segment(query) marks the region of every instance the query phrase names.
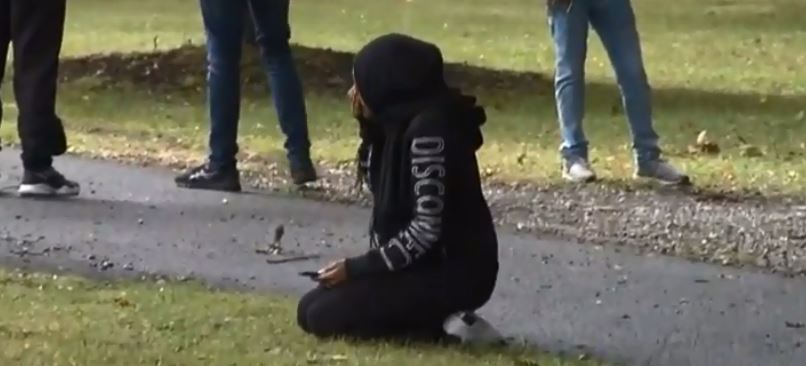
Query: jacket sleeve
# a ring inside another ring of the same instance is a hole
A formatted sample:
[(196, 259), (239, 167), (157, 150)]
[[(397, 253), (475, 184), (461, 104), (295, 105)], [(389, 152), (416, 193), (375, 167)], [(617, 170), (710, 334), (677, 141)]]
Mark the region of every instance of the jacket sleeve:
[(386, 243), (381, 243), (379, 247), (371, 249), (363, 255), (347, 259), (346, 265), (349, 278), (358, 278), (380, 273), (399, 271), (411, 265), (435, 248), (442, 236), (443, 220), (445, 209), (446, 179), (449, 172), (446, 167), (447, 149), (445, 135), (432, 125), (425, 128), (416, 128), (417, 124), (412, 124), (415, 128), (409, 131), (408, 146), (410, 158), (410, 187), (413, 199), (412, 219), (406, 227)]

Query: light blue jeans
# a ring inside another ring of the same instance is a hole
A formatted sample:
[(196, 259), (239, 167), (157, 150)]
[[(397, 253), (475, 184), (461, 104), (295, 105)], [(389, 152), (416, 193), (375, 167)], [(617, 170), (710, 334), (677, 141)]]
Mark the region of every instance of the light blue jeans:
[(589, 24), (597, 32), (607, 52), (616, 75), (633, 138), (633, 145), (638, 165), (659, 159), (658, 136), (653, 128), (651, 104), (651, 92), (642, 60), (642, 53), (633, 9), (630, 0), (573, 0), (570, 6), (556, 5), (549, 8), (549, 23), (556, 54), (555, 97), (563, 141), (560, 149), (565, 160), (588, 159), (588, 142), (583, 130), (585, 98), (585, 65)]

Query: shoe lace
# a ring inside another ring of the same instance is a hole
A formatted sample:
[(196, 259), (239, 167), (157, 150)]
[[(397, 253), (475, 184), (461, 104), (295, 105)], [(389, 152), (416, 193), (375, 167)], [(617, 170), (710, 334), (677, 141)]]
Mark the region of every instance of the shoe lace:
[(210, 173), (210, 167), (209, 163), (204, 163), (192, 169), (190, 174), (189, 179), (193, 180), (203, 178), (209, 175)]

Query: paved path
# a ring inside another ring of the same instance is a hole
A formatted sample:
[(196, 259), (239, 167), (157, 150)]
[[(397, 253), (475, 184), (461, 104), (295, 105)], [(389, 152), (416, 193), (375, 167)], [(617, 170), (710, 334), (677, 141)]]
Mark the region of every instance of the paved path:
[[(687, 365), (774, 366), (806, 365), (806, 281), (747, 271), (741, 271), (663, 257), (640, 257), (609, 249), (500, 233), (502, 271), (496, 296), (482, 312), (505, 333), (527, 339), (551, 351), (583, 352), (628, 365)], [(9, 195), (0, 199), (0, 264), (54, 270), (63, 269), (84, 274), (96, 273), (104, 259), (114, 264), (105, 274), (145, 273), (194, 277), (224, 285), (300, 294), (312, 285), (295, 274), (300, 270), (315, 269), (325, 261), (363, 250), (368, 212), (359, 208), (269, 196), (260, 193), (226, 194), (178, 190), (173, 186), (170, 172), (116, 165), (112, 163), (65, 158), (58, 163), (69, 176), (84, 177), (84, 196), (71, 201), (24, 200)], [(323, 260), (288, 264), (267, 264), (253, 249), (272, 240), (273, 229), (281, 223), (286, 227), (285, 247), (320, 252)], [(0, 152), (1, 185), (14, 184), (20, 175), (16, 152)], [(24, 246), (30, 254), (21, 255)], [(48, 249), (48, 255), (36, 255)]]

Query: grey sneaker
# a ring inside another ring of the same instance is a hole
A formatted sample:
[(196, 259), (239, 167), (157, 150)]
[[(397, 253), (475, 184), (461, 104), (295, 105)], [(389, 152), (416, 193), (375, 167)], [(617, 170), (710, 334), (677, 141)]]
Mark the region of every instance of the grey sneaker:
[(576, 159), (574, 160), (564, 160), (562, 170), (563, 171), (562, 176), (567, 181), (575, 183), (584, 183), (596, 180), (596, 174), (590, 166), (590, 164), (585, 159)]
[(663, 185), (690, 185), (691, 183), (689, 176), (683, 173), (664, 160), (660, 159), (649, 162), (642, 163), (635, 172), (635, 177), (638, 178), (651, 179)]

